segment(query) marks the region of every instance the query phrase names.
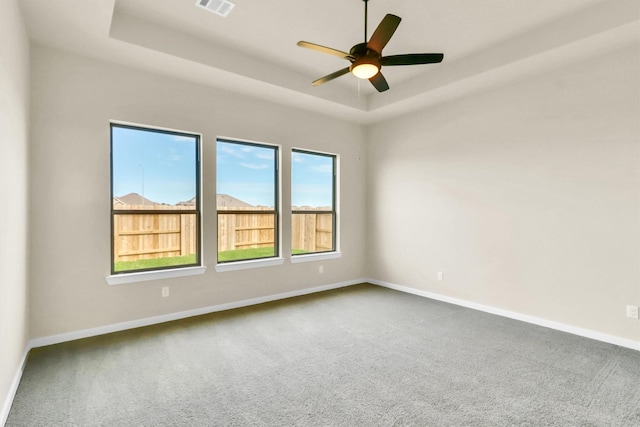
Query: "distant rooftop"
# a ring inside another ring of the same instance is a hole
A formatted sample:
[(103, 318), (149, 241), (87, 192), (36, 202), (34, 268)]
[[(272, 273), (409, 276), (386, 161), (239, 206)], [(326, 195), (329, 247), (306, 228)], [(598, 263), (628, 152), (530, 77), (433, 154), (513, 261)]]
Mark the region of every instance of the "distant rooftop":
[(252, 207), (254, 206), (227, 194), (216, 194), (217, 203), (217, 207)]
[(114, 205), (159, 205), (157, 203), (145, 198), (137, 193), (130, 193), (123, 196), (115, 197), (113, 201)]
[[(113, 197), (113, 206), (157, 206), (164, 205), (143, 197), (139, 194), (134, 192), (135, 193), (130, 193), (123, 196)], [(227, 194), (217, 194), (216, 197), (217, 203), (217, 207), (222, 208), (249, 208), (254, 206), (248, 203)], [(195, 196), (188, 200), (176, 203), (175, 206), (195, 206), (196, 198)]]

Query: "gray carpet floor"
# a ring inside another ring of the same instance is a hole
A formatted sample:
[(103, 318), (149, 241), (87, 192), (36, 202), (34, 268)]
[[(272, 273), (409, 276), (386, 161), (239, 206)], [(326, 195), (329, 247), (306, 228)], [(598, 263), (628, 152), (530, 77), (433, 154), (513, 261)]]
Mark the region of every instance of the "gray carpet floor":
[(640, 352), (371, 285), (363, 284), (342, 289), (50, 346), (32, 350), (6, 426), (522, 426), (640, 426)]

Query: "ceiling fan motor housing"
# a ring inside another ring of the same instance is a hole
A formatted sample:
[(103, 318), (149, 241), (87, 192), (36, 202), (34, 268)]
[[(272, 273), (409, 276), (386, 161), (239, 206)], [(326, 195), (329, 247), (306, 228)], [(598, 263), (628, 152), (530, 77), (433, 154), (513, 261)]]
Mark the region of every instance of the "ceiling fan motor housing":
[(360, 43), (353, 46), (350, 50), (350, 54), (356, 58), (363, 57), (375, 57), (380, 58), (381, 54), (371, 49), (367, 48), (367, 43)]
[(361, 43), (356, 45), (351, 48), (350, 53), (354, 58), (350, 67), (350, 71), (353, 72), (354, 69), (358, 67), (366, 64), (375, 66), (379, 72), (381, 66), (380, 62), (381, 54), (373, 50), (367, 48), (367, 43)]

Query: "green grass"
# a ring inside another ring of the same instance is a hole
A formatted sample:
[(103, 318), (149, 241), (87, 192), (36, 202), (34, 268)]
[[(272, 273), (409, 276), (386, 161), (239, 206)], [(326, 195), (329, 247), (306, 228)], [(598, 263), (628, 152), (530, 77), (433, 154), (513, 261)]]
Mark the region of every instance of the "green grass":
[(218, 262), (223, 262), (234, 261), (259, 258), (272, 257), (274, 256), (274, 247), (263, 247), (261, 248), (239, 249), (220, 252), (218, 254)]
[[(263, 258), (275, 256), (273, 247), (265, 247), (261, 248), (239, 249), (220, 252), (218, 255), (218, 262), (224, 262), (245, 260)], [(293, 254), (300, 254), (307, 253), (307, 251), (298, 249), (293, 249)]]
[[(159, 268), (164, 267), (187, 265), (196, 263), (196, 255), (192, 254), (186, 256), (170, 257), (132, 261), (120, 261), (115, 263), (115, 271), (119, 272)], [(274, 256), (274, 247), (264, 247), (262, 248), (256, 248), (232, 250), (220, 252), (218, 255), (218, 262), (224, 262), (245, 260), (270, 257)], [(293, 254), (302, 254), (307, 252), (299, 249), (293, 249)]]
[(132, 261), (120, 261), (115, 263), (115, 271), (118, 272), (134, 270), (150, 269), (163, 267), (176, 266), (191, 264), (196, 264), (196, 254), (190, 254), (190, 255), (174, 257), (169, 257), (153, 259), (149, 259)]

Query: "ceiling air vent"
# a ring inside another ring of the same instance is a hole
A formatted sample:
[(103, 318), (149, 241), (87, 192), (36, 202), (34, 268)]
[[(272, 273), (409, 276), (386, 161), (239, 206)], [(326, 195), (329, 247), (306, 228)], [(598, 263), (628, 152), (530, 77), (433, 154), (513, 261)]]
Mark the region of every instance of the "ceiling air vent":
[(234, 7), (235, 5), (234, 3), (228, 0), (197, 0), (195, 4), (200, 7), (224, 17), (226, 17)]

